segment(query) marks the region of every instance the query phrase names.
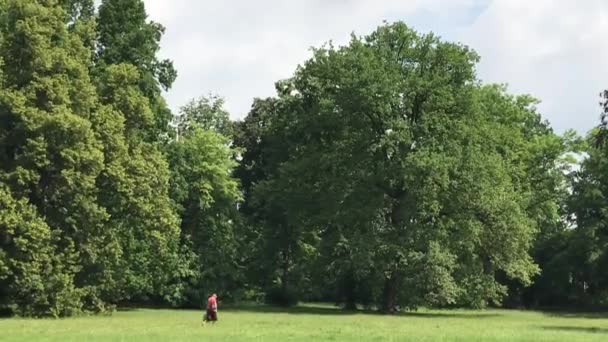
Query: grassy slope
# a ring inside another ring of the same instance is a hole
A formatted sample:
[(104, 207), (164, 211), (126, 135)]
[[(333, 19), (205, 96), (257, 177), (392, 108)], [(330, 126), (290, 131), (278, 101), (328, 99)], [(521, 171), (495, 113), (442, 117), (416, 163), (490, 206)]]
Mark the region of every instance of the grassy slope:
[(140, 310), (117, 312), (113, 316), (97, 317), (84, 317), (56, 320), (6, 319), (0, 320), (0, 341), (231, 341), (433, 341), (608, 341), (608, 315), (556, 315), (532, 312), (492, 310), (482, 311), (422, 311), (397, 316), (357, 313), (344, 313), (328, 307), (301, 307), (289, 310), (282, 310), (263, 307), (244, 307), (240, 309), (220, 310), (220, 322), (213, 326), (200, 327), (201, 312), (182, 310)]

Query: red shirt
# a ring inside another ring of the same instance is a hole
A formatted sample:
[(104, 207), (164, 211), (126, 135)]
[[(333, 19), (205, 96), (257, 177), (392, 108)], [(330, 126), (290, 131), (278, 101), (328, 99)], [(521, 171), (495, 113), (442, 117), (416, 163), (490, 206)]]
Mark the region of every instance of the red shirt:
[(211, 296), (210, 298), (209, 296), (207, 308), (208, 309), (214, 310), (217, 309), (217, 302), (216, 297)]

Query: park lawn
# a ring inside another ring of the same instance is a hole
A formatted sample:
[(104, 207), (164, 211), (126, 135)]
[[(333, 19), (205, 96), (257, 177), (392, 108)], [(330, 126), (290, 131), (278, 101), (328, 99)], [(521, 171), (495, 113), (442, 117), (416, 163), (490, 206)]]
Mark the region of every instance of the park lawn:
[(359, 312), (345, 312), (326, 306), (302, 306), (291, 309), (281, 309), (259, 306), (245, 306), (220, 310), (217, 325), (201, 327), (201, 311), (180, 310), (142, 309), (116, 312), (111, 316), (94, 316), (60, 319), (0, 319), (0, 341), (212, 341), (526, 341), (608, 341), (608, 315), (594, 314), (556, 314), (527, 311), (487, 310), (481, 311), (459, 310), (424, 310), (392, 316)]

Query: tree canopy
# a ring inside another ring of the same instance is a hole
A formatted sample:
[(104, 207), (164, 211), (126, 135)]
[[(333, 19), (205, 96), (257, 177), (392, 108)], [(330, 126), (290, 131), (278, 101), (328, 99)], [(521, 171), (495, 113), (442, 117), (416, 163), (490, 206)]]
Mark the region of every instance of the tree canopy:
[[(442, 41), (433, 35), (420, 35), (401, 23), (383, 26), (365, 38), (353, 37), (349, 45), (338, 48), (331, 46), (315, 50), (314, 55), (289, 79), (277, 84), (278, 98), (266, 115), (271, 116), (269, 133), (257, 140), (261, 145), (274, 138), (286, 146), (262, 148), (261, 154), (275, 163), (268, 169), (261, 165), (263, 177), (254, 187), (253, 201), (260, 203), (256, 210), (263, 212), (268, 238), (278, 238), (280, 247), (270, 259), (283, 261), (279, 283), (289, 283), (290, 270), (302, 265), (301, 257), (308, 256), (316, 240), (331, 236), (335, 244), (316, 251), (319, 257), (331, 260), (327, 274), (351, 280), (331, 280), (345, 287), (357, 287), (359, 282), (374, 282), (364, 286), (377, 304), (391, 310), (399, 304), (406, 306), (455, 304), (481, 306), (488, 302), (499, 302), (507, 288), (497, 280), (500, 273), (528, 285), (538, 270), (529, 253), (538, 225), (540, 206), (551, 203), (530, 203), (540, 195), (532, 176), (542, 177), (556, 170), (542, 163), (560, 158), (562, 143), (538, 118), (531, 97), (510, 97), (501, 86), (480, 86), (473, 71), (478, 56), (466, 47)], [(342, 257), (334, 253), (344, 247), (350, 252)]]

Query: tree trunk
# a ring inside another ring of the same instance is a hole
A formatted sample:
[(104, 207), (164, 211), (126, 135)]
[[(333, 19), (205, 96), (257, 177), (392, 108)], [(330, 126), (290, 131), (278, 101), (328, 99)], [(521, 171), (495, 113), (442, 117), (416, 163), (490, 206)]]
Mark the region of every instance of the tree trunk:
[(398, 281), (395, 275), (396, 274), (392, 274), (390, 278), (386, 278), (384, 287), (383, 296), (383, 303), (384, 307), (383, 310), (388, 313), (392, 314), (396, 312), (398, 301)]
[[(391, 208), (388, 219), (391, 219), (387, 223), (391, 225), (393, 230), (393, 239), (390, 243), (399, 243), (403, 236), (404, 225), (408, 220), (408, 215), (407, 208), (408, 204), (407, 199), (407, 193), (402, 189), (395, 190), (388, 194), (392, 199)], [(388, 277), (385, 278), (385, 281), (383, 293), (383, 310), (387, 313), (393, 314), (397, 311), (398, 301), (399, 282), (397, 269), (393, 269)], [(395, 264), (400, 265), (400, 259), (396, 256)]]
[(289, 257), (290, 259), (289, 247), (285, 250), (284, 251), (283, 255), (282, 270), (282, 290), (286, 295), (287, 293), (288, 287), (289, 267)]
[(357, 304), (356, 306), (357, 299), (355, 293), (355, 284), (356, 282), (351, 272), (350, 272), (342, 278), (341, 290), (341, 294), (343, 298), (344, 304), (344, 309), (349, 310), (357, 310)]

